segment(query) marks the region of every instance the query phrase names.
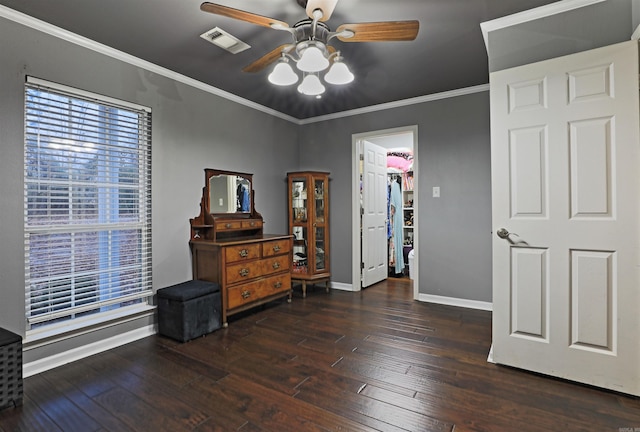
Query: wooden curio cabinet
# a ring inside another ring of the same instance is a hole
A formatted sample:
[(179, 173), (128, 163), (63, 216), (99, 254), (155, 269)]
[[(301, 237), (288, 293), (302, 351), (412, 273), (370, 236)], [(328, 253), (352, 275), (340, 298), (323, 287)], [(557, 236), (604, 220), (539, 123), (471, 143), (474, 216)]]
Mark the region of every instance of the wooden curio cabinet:
[(293, 235), (293, 249), (292, 280), (302, 283), (303, 297), (306, 297), (306, 288), (308, 283), (313, 285), (323, 281), (328, 292), (329, 287), (330, 274), (329, 219), (329, 173), (325, 172), (306, 171), (287, 173), (288, 182), (289, 234)]

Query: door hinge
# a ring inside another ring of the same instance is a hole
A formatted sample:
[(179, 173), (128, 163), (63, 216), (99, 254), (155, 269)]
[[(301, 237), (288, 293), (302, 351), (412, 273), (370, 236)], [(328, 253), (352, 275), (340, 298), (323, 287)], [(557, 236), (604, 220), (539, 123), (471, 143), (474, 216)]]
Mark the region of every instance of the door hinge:
[(364, 262), (361, 262), (361, 270), (364, 270), (364, 266), (365, 268)]

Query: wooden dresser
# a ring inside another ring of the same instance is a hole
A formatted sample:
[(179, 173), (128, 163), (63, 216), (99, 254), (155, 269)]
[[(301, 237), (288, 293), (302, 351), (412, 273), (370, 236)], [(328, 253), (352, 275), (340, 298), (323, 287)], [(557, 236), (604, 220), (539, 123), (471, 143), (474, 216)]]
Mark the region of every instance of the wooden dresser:
[(293, 260), (292, 235), (280, 234), (263, 234), (264, 222), (261, 215), (254, 208), (253, 179), (251, 174), (209, 169), (205, 169), (205, 184), (200, 206), (201, 210), (198, 216), (190, 220), (191, 230), (190, 246), (192, 255), (192, 267), (193, 279), (215, 282), (220, 285), (221, 293), (222, 326), (228, 326), (227, 317), (234, 314), (285, 296), (291, 301), (291, 268)]
[(227, 239), (220, 241), (191, 241), (193, 279), (216, 282), (221, 286), (222, 318), (223, 326), (227, 327), (227, 317), (234, 314), (287, 295), (291, 301), (291, 285), (292, 237), (287, 235), (264, 235), (259, 238), (243, 239)]

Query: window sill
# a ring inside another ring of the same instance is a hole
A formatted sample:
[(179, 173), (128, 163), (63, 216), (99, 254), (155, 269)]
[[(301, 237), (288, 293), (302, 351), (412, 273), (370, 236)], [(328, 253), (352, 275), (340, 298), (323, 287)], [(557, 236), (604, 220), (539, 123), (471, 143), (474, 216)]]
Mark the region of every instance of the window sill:
[(121, 308), (116, 310), (77, 319), (32, 330), (27, 331), (26, 336), (23, 342), (23, 349), (26, 351), (92, 332), (151, 315), (155, 314), (156, 306), (145, 304)]

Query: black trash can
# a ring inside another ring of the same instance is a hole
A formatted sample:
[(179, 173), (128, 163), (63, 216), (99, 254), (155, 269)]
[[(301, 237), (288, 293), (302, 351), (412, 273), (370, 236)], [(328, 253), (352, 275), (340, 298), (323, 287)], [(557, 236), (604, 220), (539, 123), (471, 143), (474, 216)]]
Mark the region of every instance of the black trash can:
[(23, 402), (23, 375), (22, 352), (22, 337), (5, 329), (0, 328), (0, 409), (6, 408), (10, 406), (20, 406)]
[(208, 334), (221, 327), (221, 297), (219, 283), (196, 280), (192, 280), (157, 290), (158, 321), (159, 334), (183, 342)]

